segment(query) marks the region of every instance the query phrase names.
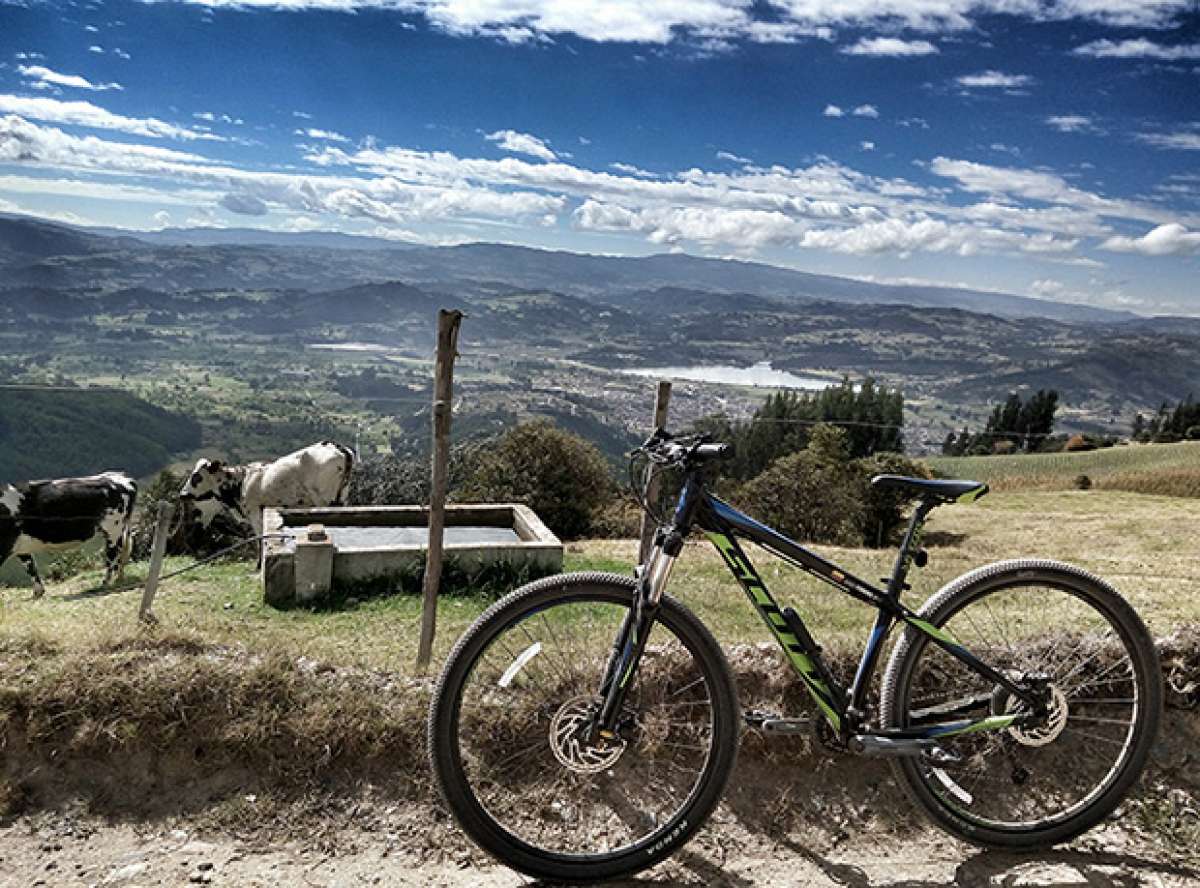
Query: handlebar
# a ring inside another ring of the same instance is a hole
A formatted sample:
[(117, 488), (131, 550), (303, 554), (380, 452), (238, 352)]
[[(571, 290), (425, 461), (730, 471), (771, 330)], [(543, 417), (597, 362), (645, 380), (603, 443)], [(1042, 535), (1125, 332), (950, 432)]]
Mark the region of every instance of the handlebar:
[(726, 443), (713, 442), (708, 434), (675, 437), (661, 428), (655, 431), (632, 455), (644, 454), (650, 461), (664, 466), (683, 467), (695, 466), (711, 460), (724, 459), (732, 453), (732, 446)]

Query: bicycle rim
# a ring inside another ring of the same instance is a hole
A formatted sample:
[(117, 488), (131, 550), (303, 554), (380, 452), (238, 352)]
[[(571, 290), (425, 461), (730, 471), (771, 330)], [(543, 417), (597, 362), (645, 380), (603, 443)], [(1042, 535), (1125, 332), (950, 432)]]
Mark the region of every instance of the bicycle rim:
[(454, 722), (456, 765), (484, 816), (510, 841), (537, 854), (576, 860), (598, 860), (622, 855), (634, 847), (671, 835), (706, 780), (716, 730), (712, 675), (707, 673), (692, 641), (668, 620), (656, 624), (626, 699), (615, 744), (592, 743), (585, 732), (628, 601), (598, 592), (531, 608), (497, 627), (476, 655), (461, 686)]
[[(972, 825), (999, 832), (1026, 833), (1047, 831), (1079, 817), (1118, 783), (1133, 758), (1140, 725), (1145, 715), (1147, 674), (1132, 629), (1100, 601), (1069, 585), (1041, 581), (1012, 583), (985, 590), (954, 603), (941, 628), (1010, 679), (1022, 683), (1033, 680), (1042, 683), (1051, 714), (1039, 723), (938, 738), (958, 762), (917, 761), (908, 766), (939, 804)], [(987, 707), (974, 717), (1024, 715), (1029, 707), (924, 638), (910, 652), (910, 666), (900, 688), (900, 712), (926, 715), (973, 700)]]

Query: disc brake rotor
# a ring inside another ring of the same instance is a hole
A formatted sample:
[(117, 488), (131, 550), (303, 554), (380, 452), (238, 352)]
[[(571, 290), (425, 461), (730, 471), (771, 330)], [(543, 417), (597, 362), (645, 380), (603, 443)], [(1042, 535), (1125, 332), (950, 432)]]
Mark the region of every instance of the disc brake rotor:
[[(1063, 692), (1052, 684), (1049, 689), (1048, 713), (1045, 721), (1039, 724), (1012, 727), (1008, 729), (1010, 734), (1023, 745), (1033, 747), (1044, 747), (1058, 738), (1066, 726), (1069, 712), (1068, 702)], [(1022, 712), (1026, 710), (1019, 700), (1010, 699), (1007, 712)]]
[(626, 748), (626, 741), (619, 737), (609, 740), (601, 740), (599, 745), (587, 742), (586, 737), (593, 715), (592, 697), (581, 696), (572, 699), (563, 704), (551, 721), (549, 737), (551, 748), (555, 757), (565, 768), (578, 773), (596, 773), (609, 769), (620, 757)]

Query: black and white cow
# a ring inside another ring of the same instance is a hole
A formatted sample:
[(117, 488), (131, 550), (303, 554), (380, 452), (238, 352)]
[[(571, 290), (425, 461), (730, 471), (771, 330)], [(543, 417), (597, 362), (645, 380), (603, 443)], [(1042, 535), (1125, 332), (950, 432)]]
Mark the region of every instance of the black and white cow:
[(100, 534), (104, 537), (107, 568), (103, 583), (107, 585), (115, 578), (119, 583), (130, 553), (132, 517), (137, 495), (137, 484), (122, 473), (107, 472), (95, 476), (26, 482), (14, 485), (0, 485), (0, 565), (14, 554), (22, 561), (34, 583), (34, 596), (41, 597), (44, 593), (44, 586), (37, 570), (33, 555), (54, 550), (78, 547)]
[(200, 459), (180, 491), (180, 502), (199, 514), (200, 523), (207, 527), (218, 514), (224, 513), (247, 525), (255, 536), (261, 535), (263, 523), (262, 510), (266, 507), (293, 508), (341, 505), (346, 494), (355, 460), (354, 451), (342, 445), (327, 441), (314, 444), (270, 462), (261, 462), (232, 466), (216, 460)]

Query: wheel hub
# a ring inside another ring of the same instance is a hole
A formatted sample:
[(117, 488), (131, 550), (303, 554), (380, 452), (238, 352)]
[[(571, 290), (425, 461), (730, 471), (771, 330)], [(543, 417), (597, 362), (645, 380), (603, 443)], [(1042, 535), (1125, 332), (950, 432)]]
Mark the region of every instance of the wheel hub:
[(619, 737), (609, 740), (600, 739), (595, 744), (587, 739), (595, 709), (591, 698), (585, 695), (569, 700), (561, 706), (551, 722), (549, 736), (551, 748), (556, 759), (566, 768), (577, 773), (596, 773), (609, 769), (620, 757), (626, 748), (626, 741)]

